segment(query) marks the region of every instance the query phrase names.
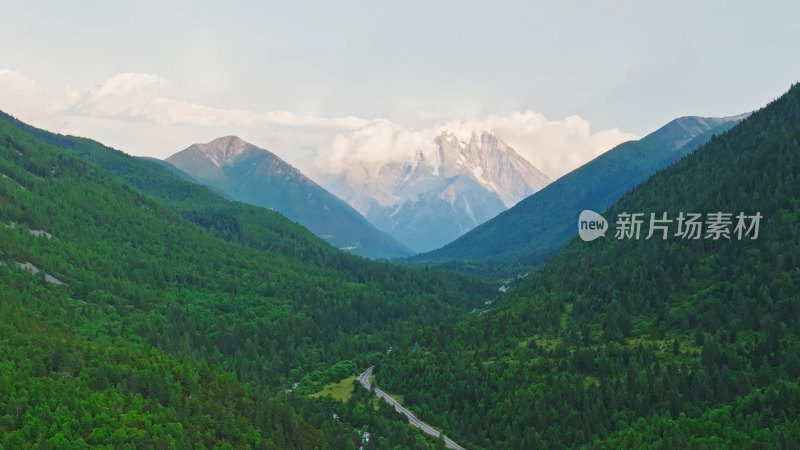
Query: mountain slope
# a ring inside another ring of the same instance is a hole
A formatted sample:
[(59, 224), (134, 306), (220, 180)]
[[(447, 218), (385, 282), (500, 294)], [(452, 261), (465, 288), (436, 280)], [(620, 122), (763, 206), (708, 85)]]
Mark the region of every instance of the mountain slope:
[(453, 260), (464, 260), (447, 267), (462, 268), (496, 266), (506, 266), (507, 270), (520, 270), (545, 261), (571, 238), (577, 234), (576, 223), (579, 213), (585, 209), (601, 212), (624, 194), (658, 170), (668, 166), (709, 140), (712, 135), (721, 133), (738, 123), (744, 116), (725, 118), (684, 117), (677, 119), (638, 141), (623, 143), (577, 169), (565, 175), (496, 217), (442, 248), (410, 258), (413, 263), (441, 263)]
[(209, 188), (197, 183), (191, 176), (162, 160), (134, 157), (89, 139), (53, 133), (27, 125), (0, 111), (0, 119), (30, 135), (101, 167), (118, 176), (131, 186), (152, 196), (187, 219), (226, 240), (235, 241), (254, 248), (273, 251), (292, 258), (299, 258), (315, 264), (341, 267), (349, 265), (345, 253), (336, 251), (326, 243), (306, 229), (278, 213), (263, 208), (228, 200)]
[[(40, 140), (5, 121), (0, 121), (0, 224), (0, 313), (2, 397), (0, 430), (5, 448), (63, 447), (68, 443), (93, 446), (180, 447), (221, 446), (271, 448), (345, 448), (344, 443), (358, 439), (351, 425), (335, 421), (324, 411), (299, 417), (305, 406), (284, 390), (307, 373), (351, 359), (364, 366), (375, 353), (383, 353), (395, 337), (439, 320), (448, 321), (467, 313), (490, 292), (479, 282), (432, 271), (408, 270), (338, 252), (293, 224), (312, 239), (302, 250), (314, 250), (319, 242), (323, 262), (301, 255), (295, 257), (223, 240), (167, 207), (179, 203), (144, 194), (124, 183), (120, 178)], [(154, 167), (149, 163), (95, 146), (86, 146), (96, 156), (129, 163), (128, 168)], [(155, 170), (141, 174), (166, 187), (172, 173)], [(328, 253), (342, 254), (339, 267), (326, 261)], [(175, 195), (213, 193), (196, 185), (201, 191), (177, 191)], [(77, 138), (60, 137), (73, 144), (88, 143)], [(41, 270), (37, 275), (25, 268), (33, 266)], [(65, 283), (56, 285), (46, 274)]]
[(394, 162), (377, 164), (354, 164), (338, 181), (329, 184), (329, 188), (359, 211), (381, 230), (388, 232), (408, 246), (418, 251), (427, 251), (441, 246), (498, 214), (549, 183), (549, 179), (491, 132), (485, 131), (481, 133), (473, 132), (468, 139), (460, 139), (448, 131), (437, 136), (429, 147), (417, 149), (406, 158)]
[[(573, 239), (561, 253), (510, 290), (507, 306), (451, 327), (437, 328), (400, 344), (378, 366), (377, 385), (404, 396), (407, 404), (423, 413), (421, 419), (441, 424), (449, 435), (481, 448), (798, 448), (800, 439), (800, 226), (800, 85), (793, 86), (788, 93), (634, 189), (605, 211), (610, 224), (623, 213), (651, 213), (677, 220), (680, 213), (702, 213), (703, 235), (710, 231), (708, 213), (733, 213), (730, 239), (683, 239), (676, 235), (678, 222), (671, 223), (669, 238), (645, 239), (650, 221), (646, 219), (641, 239), (617, 239), (612, 232), (590, 243)], [(735, 215), (762, 216), (758, 231), (737, 239)]]
[(356, 211), (270, 152), (251, 145), (236, 137), (231, 136), (217, 139), (207, 144), (195, 144), (165, 160), (182, 170), (200, 182), (237, 200), (275, 210), (298, 222), (336, 247), (370, 258), (395, 258), (413, 253), (390, 236), (378, 230)]

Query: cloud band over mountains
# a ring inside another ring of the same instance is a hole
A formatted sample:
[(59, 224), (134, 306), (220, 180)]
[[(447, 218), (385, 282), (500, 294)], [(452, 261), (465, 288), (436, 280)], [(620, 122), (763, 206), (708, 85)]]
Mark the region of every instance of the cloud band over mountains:
[[(207, 129), (219, 130), (222, 134), (257, 135), (281, 134), (285, 128), (292, 128), (294, 134), (307, 132), (320, 140), (315, 143), (304, 142), (305, 147), (314, 147), (313, 164), (303, 164), (323, 174), (341, 173), (350, 165), (363, 162), (370, 163), (396, 160), (419, 149), (433, 145), (433, 139), (445, 129), (466, 140), (472, 131), (490, 130), (532, 163), (553, 178), (557, 177), (579, 166), (618, 144), (637, 137), (616, 128), (592, 131), (588, 121), (576, 115), (554, 121), (532, 110), (512, 112), (508, 114), (448, 119), (420, 129), (408, 129), (383, 118), (367, 119), (354, 116), (329, 117), (298, 114), (287, 111), (257, 112), (234, 108), (223, 108), (170, 98), (164, 94), (169, 92), (169, 82), (156, 74), (131, 72), (116, 74), (98, 85), (80, 89), (40, 86), (36, 81), (17, 71), (0, 68), (0, 109), (56, 131), (73, 132), (77, 128), (89, 136), (99, 138), (107, 137), (107, 132), (101, 128), (103, 121), (115, 121), (114, 129), (124, 128), (126, 124), (146, 124), (151, 137), (146, 148), (129, 148), (122, 146), (122, 150), (138, 155), (157, 156), (150, 149), (163, 147), (158, 137), (180, 132), (184, 136), (171, 136), (165, 141), (172, 142), (183, 139), (186, 145), (196, 142)], [(275, 151), (292, 151), (292, 142), (286, 142), (286, 148)], [(281, 155), (292, 161), (291, 155)]]
[(433, 150), (435, 137), (446, 131), (467, 142), (473, 131), (490, 130), (535, 166), (551, 177), (556, 178), (578, 167), (622, 142), (638, 138), (634, 134), (624, 132), (617, 128), (592, 132), (588, 121), (576, 115), (557, 120), (551, 120), (531, 109), (523, 112), (515, 111), (505, 115), (490, 115), (478, 117), (453, 119), (419, 130), (406, 129), (387, 120), (374, 120), (354, 131), (338, 134), (319, 154), (316, 161), (318, 169), (330, 173), (341, 173), (350, 165), (362, 163), (371, 164), (387, 161), (401, 161), (418, 149)]

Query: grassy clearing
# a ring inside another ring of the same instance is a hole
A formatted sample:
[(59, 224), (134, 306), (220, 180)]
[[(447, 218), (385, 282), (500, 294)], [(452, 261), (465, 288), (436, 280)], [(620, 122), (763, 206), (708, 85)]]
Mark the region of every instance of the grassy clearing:
[(316, 393), (308, 395), (313, 398), (324, 396), (330, 396), (344, 403), (348, 401), (353, 391), (353, 383), (358, 377), (352, 376), (344, 379), (338, 382), (331, 383), (324, 386), (322, 390)]

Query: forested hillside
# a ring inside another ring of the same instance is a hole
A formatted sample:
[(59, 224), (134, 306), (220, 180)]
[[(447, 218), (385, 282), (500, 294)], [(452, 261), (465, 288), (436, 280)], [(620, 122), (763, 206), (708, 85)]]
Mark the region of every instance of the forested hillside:
[(274, 251), (290, 257), (296, 257), (315, 264), (336, 267), (360, 265), (360, 259), (334, 249), (306, 229), (276, 212), (266, 209), (228, 200), (207, 187), (192, 181), (191, 177), (173, 166), (162, 161), (131, 156), (90, 139), (57, 134), (36, 128), (22, 122), (0, 111), (0, 119), (41, 140), (97, 165), (106, 170), (117, 175), (129, 185), (157, 199), (195, 224), (207, 229), (223, 239), (236, 241), (252, 247)]
[[(612, 226), (620, 213), (643, 213), (645, 220), (640, 239), (615, 239), (613, 231), (590, 243), (575, 239), (540, 271), (533, 273), (509, 293), (516, 298), (506, 307), (452, 326), (435, 327), (407, 340), (378, 365), (378, 385), (404, 395), (406, 403), (424, 419), (441, 425), (449, 436), (478, 448), (800, 448), (800, 226), (800, 85), (794, 85), (788, 93), (669, 168), (652, 177), (603, 213)], [(699, 240), (676, 237), (677, 222), (666, 240), (659, 233), (647, 240), (650, 213), (666, 214), (675, 221), (681, 213), (731, 213), (730, 238), (708, 239), (705, 227)], [(738, 213), (762, 216), (756, 239), (753, 231), (739, 239), (735, 230)]]
[[(348, 359), (363, 367), (401, 336), (428, 324), (456, 320), (485, 299), (493, 290), (479, 281), (432, 271), (403, 269), (342, 254), (295, 225), (284, 229), (285, 219), (262, 211), (219, 200), (207, 205), (213, 213), (204, 217), (200, 198), (211, 198), (209, 190), (188, 185), (174, 192), (154, 165), (151, 172), (130, 171), (127, 182), (137, 179), (150, 195), (134, 189), (114, 175), (58, 149), (5, 122), (0, 122), (0, 288), (2, 303), (0, 372), (6, 381), (0, 385), (0, 430), (7, 448), (37, 446), (84, 445), (198, 447), (220, 446), (278, 448), (347, 448), (360, 442), (351, 425), (314, 411), (300, 398), (285, 392), (287, 387), (308, 373)], [(218, 227), (214, 217), (237, 226)], [(86, 152), (100, 151), (87, 141)]]
[(355, 209), (307, 177), (297, 169), (269, 151), (250, 144), (235, 136), (225, 136), (204, 144), (195, 144), (164, 160), (190, 175), (199, 182), (236, 200), (276, 211), (297, 222), (336, 247), (350, 251), (358, 255), (378, 259), (389, 259), (411, 255), (413, 252), (388, 234), (380, 231)]

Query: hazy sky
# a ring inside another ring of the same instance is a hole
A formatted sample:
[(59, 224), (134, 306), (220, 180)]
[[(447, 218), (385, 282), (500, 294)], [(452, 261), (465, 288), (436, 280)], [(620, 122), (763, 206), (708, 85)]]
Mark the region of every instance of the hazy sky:
[(587, 0), (583, 1), (338, 1), (334, 2), (84, 1), (0, 1), (0, 109), (48, 130), (85, 135), (132, 154), (165, 157), (194, 143), (233, 133), (272, 151), (308, 172), (335, 172), (354, 158), (376, 158), (425, 140), (445, 126), (465, 135), (471, 129), (490, 128), (549, 175), (557, 176), (622, 141), (646, 134), (680, 115), (728, 116), (755, 109), (782, 94), (800, 75), (800, 2)]

